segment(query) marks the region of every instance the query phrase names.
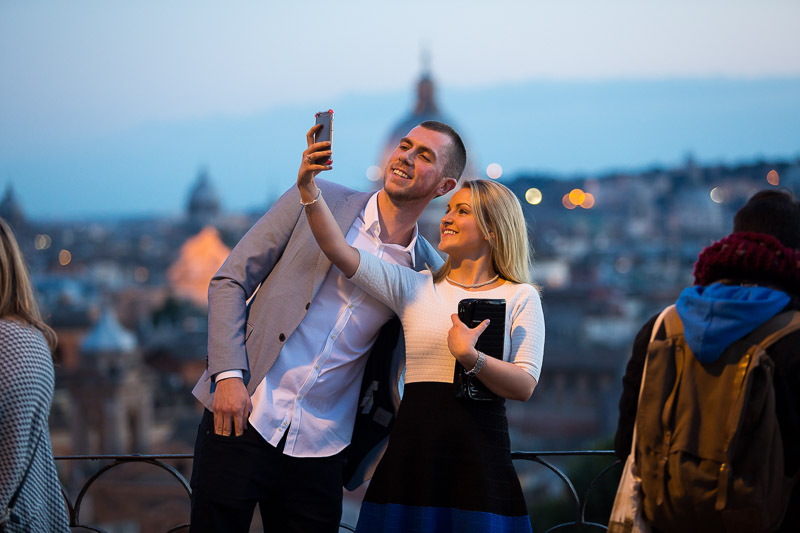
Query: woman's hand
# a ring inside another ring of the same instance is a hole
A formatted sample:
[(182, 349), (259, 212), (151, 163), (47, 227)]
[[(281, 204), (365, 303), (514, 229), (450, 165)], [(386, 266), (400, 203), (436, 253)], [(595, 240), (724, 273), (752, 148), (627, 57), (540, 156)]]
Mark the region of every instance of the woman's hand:
[(451, 318), (453, 325), (448, 333), (448, 347), (451, 353), (465, 368), (469, 369), (473, 368), (478, 358), (478, 353), (474, 346), (478, 339), (488, 326), (490, 321), (487, 318), (474, 328), (470, 328), (460, 320), (457, 314), (452, 314)]
[(300, 167), (298, 173), (298, 179), (297, 184), (301, 194), (302, 201), (307, 203), (312, 201), (317, 197), (318, 191), (313, 179), (321, 172), (332, 169), (331, 152), (331, 144), (329, 141), (314, 143), (314, 135), (322, 129), (323, 125), (319, 124), (311, 128), (307, 134), (307, 148), (303, 153)]
[[(536, 385), (536, 380), (522, 368), (512, 363), (491, 357), (487, 357), (483, 367), (476, 377), (493, 392), (502, 397), (516, 400), (525, 401), (529, 399)], [(448, 333), (448, 346), (451, 352), (466, 370), (470, 370), (474, 368), (478, 358), (478, 354), (475, 345), (479, 337), (489, 325), (489, 319), (485, 320), (474, 328), (467, 327), (459, 318), (456, 313), (451, 316), (453, 324)]]

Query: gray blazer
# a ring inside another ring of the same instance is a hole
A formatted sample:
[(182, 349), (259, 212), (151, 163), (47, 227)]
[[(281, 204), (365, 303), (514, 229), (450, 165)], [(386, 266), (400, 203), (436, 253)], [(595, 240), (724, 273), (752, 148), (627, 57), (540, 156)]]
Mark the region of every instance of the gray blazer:
[[(331, 265), (315, 241), (302, 208), (298, 188), (292, 187), (276, 201), (270, 210), (244, 235), (209, 284), (208, 351), (207, 368), (193, 390), (194, 396), (210, 410), (213, 402), (214, 383), (211, 376), (226, 370), (241, 369), (248, 392), (252, 395), (278, 356), (284, 344), (303, 320)], [(379, 336), (382, 354), (391, 345), (392, 358), (384, 357), (390, 365), (367, 365), (362, 393), (391, 392), (388, 397), (393, 405), (382, 405), (370, 398), (360, 398), (360, 417), (371, 411), (387, 435), (400, 400), (397, 385), (406, 358), (398, 324), (390, 322)], [(343, 233), (347, 233), (373, 193), (356, 191), (325, 180), (316, 181)], [(434, 268), (441, 266), (442, 260), (432, 246), (420, 235), (415, 246), (415, 269), (420, 270), (427, 264)], [(374, 366), (380, 366), (376, 371), (383, 376), (369, 375)], [(358, 436), (356, 431), (352, 439), (355, 445)]]

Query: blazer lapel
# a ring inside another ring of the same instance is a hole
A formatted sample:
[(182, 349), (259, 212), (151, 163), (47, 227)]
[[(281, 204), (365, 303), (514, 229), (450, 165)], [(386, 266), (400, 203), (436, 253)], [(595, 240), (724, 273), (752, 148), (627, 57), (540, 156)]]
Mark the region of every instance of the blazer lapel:
[(442, 259), (432, 246), (422, 235), (418, 234), (417, 240), (415, 246), (415, 261), (413, 267), (417, 272), (424, 270), (429, 266), (435, 272), (444, 262)]

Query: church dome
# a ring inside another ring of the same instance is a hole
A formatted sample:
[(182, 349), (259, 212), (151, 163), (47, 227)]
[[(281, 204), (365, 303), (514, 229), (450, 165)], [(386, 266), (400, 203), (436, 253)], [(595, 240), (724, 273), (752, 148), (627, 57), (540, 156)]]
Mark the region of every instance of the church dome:
[(384, 145), (381, 155), (380, 168), (383, 169), (388, 158), (399, 142), (408, 132), (422, 122), (429, 120), (439, 121), (452, 125), (452, 121), (439, 111), (435, 96), (435, 85), (429, 72), (425, 69), (417, 84), (417, 99), (413, 110), (397, 123), (392, 129)]
[(188, 212), (190, 218), (206, 221), (216, 216), (220, 210), (220, 202), (217, 192), (211, 183), (207, 170), (201, 170), (193, 187), (189, 195)]
[(167, 270), (167, 277), (169, 286), (176, 295), (193, 303), (198, 306), (204, 307), (208, 305), (208, 286), (211, 279), (221, 266), (230, 253), (230, 249), (222, 242), (219, 232), (213, 226), (208, 226), (189, 239), (181, 246), (178, 258)]
[[(436, 98), (436, 88), (428, 67), (428, 57), (423, 56), (423, 70), (416, 87), (416, 101), (412, 110), (392, 128), (380, 152), (378, 165), (381, 177), (390, 156), (401, 140), (410, 131), (421, 123), (430, 120), (442, 122), (459, 131), (458, 127), (452, 119), (440, 111)], [(468, 149), (467, 165), (464, 171), (464, 176), (474, 176), (474, 171)], [(462, 132), (458, 132), (462, 139), (466, 143)], [(380, 183), (376, 183), (372, 186), (380, 186)]]
[(84, 338), (81, 344), (81, 350), (85, 353), (129, 353), (134, 351), (137, 347), (136, 337), (122, 327), (111, 308), (106, 306), (103, 310), (100, 318), (93, 328)]

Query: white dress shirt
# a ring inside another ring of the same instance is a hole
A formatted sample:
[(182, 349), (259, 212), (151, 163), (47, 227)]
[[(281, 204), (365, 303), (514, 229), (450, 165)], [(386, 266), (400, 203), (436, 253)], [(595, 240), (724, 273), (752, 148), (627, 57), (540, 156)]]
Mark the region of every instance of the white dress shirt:
[[(286, 342), (277, 359), (252, 396), (253, 408), (248, 421), (273, 447), (277, 445), (288, 430), (284, 453), (296, 457), (327, 457), (342, 451), (350, 442), (366, 357), (381, 328), (395, 313), (351, 282), (333, 265), (328, 273), (302, 322)], [(370, 199), (347, 233), (346, 239), (349, 244), (392, 263), (408, 267), (413, 265), (417, 230), (415, 226), (410, 245), (384, 244), (380, 239), (381, 228), (379, 223), (376, 192)], [(241, 374), (240, 370), (217, 374), (216, 381)]]

